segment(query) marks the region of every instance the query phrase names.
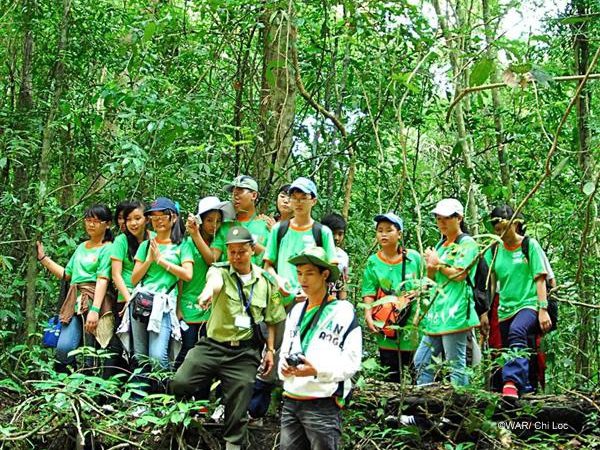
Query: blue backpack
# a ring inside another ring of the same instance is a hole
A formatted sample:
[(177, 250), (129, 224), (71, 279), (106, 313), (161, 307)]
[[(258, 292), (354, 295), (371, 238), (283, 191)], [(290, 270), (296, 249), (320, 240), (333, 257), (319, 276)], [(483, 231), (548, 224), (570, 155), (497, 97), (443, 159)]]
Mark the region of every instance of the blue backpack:
[(47, 325), (43, 330), (42, 345), (46, 347), (55, 348), (57, 345), (60, 334), (62, 328), (62, 324), (59, 319), (59, 315), (55, 315), (49, 318)]

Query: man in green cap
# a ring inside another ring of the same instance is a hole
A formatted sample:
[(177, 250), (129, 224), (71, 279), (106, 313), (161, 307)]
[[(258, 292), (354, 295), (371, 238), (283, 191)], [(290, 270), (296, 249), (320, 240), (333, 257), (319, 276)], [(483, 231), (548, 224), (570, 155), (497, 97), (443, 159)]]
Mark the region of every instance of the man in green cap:
[(228, 262), (214, 264), (208, 271), (206, 285), (198, 298), (200, 306), (204, 308), (212, 307), (211, 315), (207, 323), (207, 333), (189, 353), (172, 380), (170, 387), (171, 392), (180, 397), (191, 396), (199, 389), (209, 384), (217, 377), (222, 383), (225, 409), (224, 434), (227, 450), (239, 450), (244, 442), (247, 429), (247, 410), (254, 382), (261, 359), (262, 343), (257, 342), (259, 324), (264, 321), (268, 329), (267, 349), (262, 360), (262, 372), (268, 374), (273, 368), (273, 358), (276, 324), (285, 319), (285, 313), (277, 286), (270, 275), (251, 261), (255, 243), (248, 229), (240, 226), (230, 227), (226, 240)]
[(269, 227), (266, 221), (260, 217), (256, 209), (256, 205), (259, 195), (258, 183), (251, 177), (247, 175), (240, 175), (234, 179), (231, 183), (225, 185), (225, 190), (233, 195), (231, 200), (236, 213), (236, 218), (232, 221), (227, 221), (223, 223), (211, 245), (212, 250), (215, 261), (220, 261), (226, 253), (226, 237), (229, 230), (234, 226), (242, 226), (249, 230), (255, 243), (254, 252), (252, 258), (252, 262), (262, 267), (263, 263), (262, 259), (269, 234)]
[(327, 258), (327, 253), (322, 247), (310, 247), (288, 261), (296, 267), (298, 281), (308, 300), (294, 306), (287, 317), (281, 350), (278, 371), (280, 378), (284, 381), (283, 406), (281, 421), (280, 450), (324, 449), (331, 450), (339, 448), (341, 433), (341, 409), (351, 389), (351, 377), (360, 369), (362, 352), (362, 335), (352, 304), (345, 300), (339, 300), (328, 292), (329, 283), (337, 281), (340, 274), (338, 266)]

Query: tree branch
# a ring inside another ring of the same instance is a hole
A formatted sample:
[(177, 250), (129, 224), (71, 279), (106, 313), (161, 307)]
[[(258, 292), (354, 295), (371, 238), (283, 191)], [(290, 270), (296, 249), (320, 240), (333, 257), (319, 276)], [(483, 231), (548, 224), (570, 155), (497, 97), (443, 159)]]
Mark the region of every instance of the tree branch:
[[(504, 82), (501, 83), (495, 83), (471, 87), (461, 90), (449, 106), (446, 116), (446, 122), (449, 122), (452, 111), (461, 100), (466, 96), (472, 93), (492, 89), (496, 89), (509, 86)], [(584, 75), (578, 75), (560, 76), (551, 78), (551, 81), (557, 82), (570, 81), (579, 81), (591, 79), (600, 79), (600, 74), (588, 74)], [(532, 84), (536, 83), (532, 80)]]

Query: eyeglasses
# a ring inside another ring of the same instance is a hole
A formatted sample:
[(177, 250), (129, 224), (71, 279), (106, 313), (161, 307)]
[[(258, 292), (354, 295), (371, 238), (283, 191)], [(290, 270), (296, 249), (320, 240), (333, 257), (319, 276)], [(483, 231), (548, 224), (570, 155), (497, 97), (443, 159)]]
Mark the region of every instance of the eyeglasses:
[(291, 202), (300, 203), (311, 201), (313, 199), (310, 197), (304, 197), (300, 198), (296, 197), (289, 197), (289, 198)]
[(160, 215), (151, 215), (149, 216), (150, 220), (154, 220), (159, 221), (166, 220), (172, 216), (169, 214), (162, 214)]
[(93, 225), (95, 226), (106, 223), (108, 221), (103, 221), (93, 218), (85, 218), (84, 221), (87, 225)]

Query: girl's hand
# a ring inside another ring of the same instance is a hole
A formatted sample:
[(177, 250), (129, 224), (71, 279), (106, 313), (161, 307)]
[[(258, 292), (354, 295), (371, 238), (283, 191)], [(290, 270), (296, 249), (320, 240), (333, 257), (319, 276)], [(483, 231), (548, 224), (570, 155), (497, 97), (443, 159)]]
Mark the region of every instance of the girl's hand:
[(541, 330), (545, 333), (549, 331), (552, 325), (552, 321), (551, 320), (548, 312), (547, 309), (543, 308), (538, 311), (538, 318)]
[(276, 221), (271, 217), (264, 214), (262, 214), (258, 216), (258, 219), (265, 221), (268, 229), (270, 232), (272, 228), (275, 225)]
[(159, 261), (161, 256), (161, 253), (157, 243), (155, 239), (150, 240), (150, 251), (149, 260), (152, 261)]
[(199, 224), (201, 223), (198, 217), (193, 215), (194, 214), (189, 213), (188, 216), (186, 224), (186, 228), (187, 232), (191, 235), (194, 235), (199, 233)]
[(425, 255), (427, 266), (433, 267), (439, 265), (440, 261), (438, 252), (434, 249), (433, 248), (429, 248), (425, 251)]
[(85, 327), (86, 332), (90, 333), (91, 334), (95, 334), (98, 323), (99, 318), (99, 314), (97, 312), (93, 311), (88, 311)]
[(379, 333), (381, 331), (380, 330), (374, 323), (371, 312), (370, 310), (365, 310), (365, 320), (368, 327), (371, 331), (375, 333)]
[(42, 242), (38, 241), (36, 241), (37, 251), (37, 257), (38, 261), (39, 261), (45, 257), (45, 250), (43, 245)]
[(123, 317), (128, 308), (129, 304), (129, 300), (125, 302), (122, 309), (119, 312), (119, 317)]

